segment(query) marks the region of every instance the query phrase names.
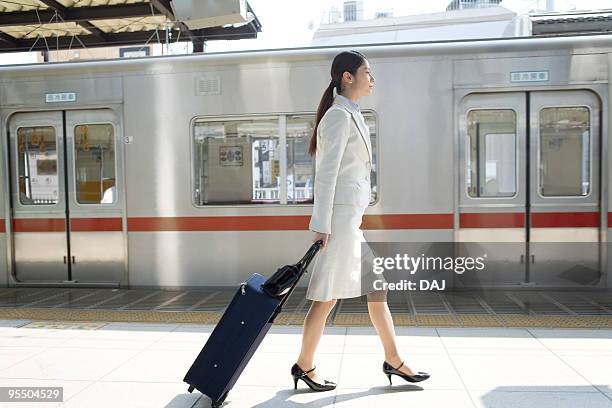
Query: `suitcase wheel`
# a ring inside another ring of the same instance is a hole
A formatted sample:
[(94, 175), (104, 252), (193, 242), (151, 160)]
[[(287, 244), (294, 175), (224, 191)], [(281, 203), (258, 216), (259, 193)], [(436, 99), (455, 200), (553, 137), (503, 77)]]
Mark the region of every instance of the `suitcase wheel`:
[(193, 392), (194, 388), (194, 386), (190, 385), (188, 389), (188, 392), (191, 393)]

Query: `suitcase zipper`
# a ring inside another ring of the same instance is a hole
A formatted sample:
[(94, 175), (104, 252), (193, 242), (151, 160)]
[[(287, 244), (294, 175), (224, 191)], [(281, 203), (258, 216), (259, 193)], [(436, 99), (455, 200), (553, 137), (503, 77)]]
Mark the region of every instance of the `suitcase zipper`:
[(242, 282), (240, 285), (241, 293), (243, 295), (245, 295), (245, 287), (247, 283), (246, 282)]

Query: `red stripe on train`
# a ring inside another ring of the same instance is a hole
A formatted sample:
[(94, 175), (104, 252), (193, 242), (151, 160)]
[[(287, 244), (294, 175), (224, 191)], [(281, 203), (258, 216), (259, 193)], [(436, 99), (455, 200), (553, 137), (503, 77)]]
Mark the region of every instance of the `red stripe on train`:
[[(264, 231), (287, 230), (307, 230), (310, 216), (221, 216), (199, 217), (132, 217), (128, 219), (128, 230), (136, 232), (175, 231)], [(364, 216), (361, 228), (365, 230), (422, 229), (453, 229), (453, 214), (374, 214)], [(599, 213), (595, 212), (557, 212), (555, 213), (532, 213), (532, 227), (537, 228), (572, 227), (599, 227)], [(460, 228), (524, 228), (524, 213), (461, 213), (460, 218)], [(15, 219), (12, 224), (14, 232), (65, 232), (65, 219), (41, 219)], [(122, 218), (77, 218), (71, 220), (71, 230), (77, 232), (98, 231), (122, 231)], [(0, 233), (6, 232), (4, 222), (0, 222)], [(608, 227), (612, 227), (612, 213), (609, 213)]]
[(65, 232), (66, 222), (64, 218), (51, 219), (45, 218), (34, 218), (30, 219), (12, 219), (12, 227), (14, 232)]
[(123, 231), (122, 218), (73, 218), (70, 222), (71, 227), (71, 231), (76, 232), (88, 232), (111, 231)]
[[(13, 219), (13, 232), (65, 232), (65, 219), (35, 218), (37, 219)], [(76, 232), (118, 231), (122, 231), (122, 218), (75, 218), (71, 220), (71, 231)]]
[(382, 215), (364, 215), (362, 225), (362, 229), (383, 229), (387, 230), (396, 229), (453, 229), (453, 214), (384, 214)]
[(544, 213), (531, 213), (532, 222), (531, 220), (532, 227), (537, 228), (573, 227), (589, 227), (598, 228), (600, 224), (600, 214), (597, 212), (548, 212)]
[(208, 217), (132, 217), (128, 219), (128, 230), (136, 232), (161, 231), (246, 231), (267, 230), (271, 231), (280, 230), (307, 230), (310, 218), (310, 216), (210, 216)]
[(522, 228), (525, 226), (524, 213), (460, 213), (460, 228)]
[[(136, 232), (165, 231), (245, 231), (308, 230), (310, 216), (220, 216), (218, 217), (132, 217), (128, 219), (128, 230)], [(362, 229), (453, 229), (453, 214), (388, 214), (386, 215), (363, 215)]]
[[(599, 228), (599, 212), (593, 212), (535, 212), (531, 214), (531, 224), (532, 228), (588, 227)], [(460, 228), (521, 228), (525, 227), (524, 213), (462, 213), (460, 216)]]

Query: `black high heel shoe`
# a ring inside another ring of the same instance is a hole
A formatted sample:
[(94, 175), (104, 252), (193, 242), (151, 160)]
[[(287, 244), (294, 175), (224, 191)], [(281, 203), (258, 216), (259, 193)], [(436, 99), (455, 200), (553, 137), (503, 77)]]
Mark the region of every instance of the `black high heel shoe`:
[(407, 381), (414, 383), (426, 380), (430, 377), (430, 374), (423, 372), (419, 372), (416, 374), (411, 376), (401, 372), (399, 370), (404, 363), (403, 361), (397, 368), (394, 368), (389, 364), (385, 361), (383, 364), (383, 371), (387, 376), (391, 385), (392, 385), (391, 376), (396, 374)]
[(294, 383), (294, 389), (297, 389), (297, 383), (299, 379), (303, 380), (310, 388), (311, 390), (320, 392), (321, 391), (325, 391), (332, 390), (336, 388), (336, 383), (326, 380), (325, 379), (323, 384), (318, 383), (311, 379), (307, 374), (315, 370), (316, 366), (311, 369), (307, 371), (303, 371), (296, 363), (291, 367), (291, 373), (293, 377)]

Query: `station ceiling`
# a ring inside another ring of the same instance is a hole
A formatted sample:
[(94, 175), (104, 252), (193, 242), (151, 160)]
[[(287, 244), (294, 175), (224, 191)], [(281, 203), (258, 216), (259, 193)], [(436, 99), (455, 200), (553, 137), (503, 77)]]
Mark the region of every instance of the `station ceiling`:
[(205, 40), (227, 40), (249, 38), (256, 38), (261, 29), (261, 24), (247, 2), (247, 9), (255, 18), (242, 26), (216, 27), (191, 30), (182, 22), (176, 20), (169, 0), (0, 0), (0, 52), (35, 51), (44, 51), (107, 46), (117, 46), (138, 45), (153, 42), (169, 43), (189, 41), (194, 43), (194, 52), (202, 51)]

